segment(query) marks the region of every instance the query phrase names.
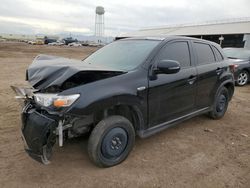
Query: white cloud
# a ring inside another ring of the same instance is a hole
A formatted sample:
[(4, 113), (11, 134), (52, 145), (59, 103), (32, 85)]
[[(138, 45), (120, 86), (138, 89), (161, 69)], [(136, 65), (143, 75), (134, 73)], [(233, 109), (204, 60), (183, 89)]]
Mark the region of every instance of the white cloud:
[(69, 27), (64, 29), (66, 30), (64, 31), (70, 32), (83, 33), (84, 34), (85, 33), (89, 33), (90, 31), (90, 29), (86, 28), (79, 28)]
[(24, 18), (12, 17), (0, 16), (0, 22), (7, 22), (11, 24), (20, 24), (25, 25), (34, 29), (41, 33), (41, 32), (45, 32), (50, 34), (64, 32), (74, 32), (78, 33), (87, 34), (90, 32), (91, 32), (89, 28), (79, 27), (73, 27), (67, 24), (62, 22), (58, 22), (47, 20), (38, 19), (30, 18)]
[[(244, 0), (231, 1), (225, 0), (206, 0), (202, 1), (198, 0), (138, 0), (90, 0), (88, 1), (80, 0), (1, 0), (0, 13), (0, 32), (26, 32), (31, 34), (31, 32), (38, 33), (53, 33), (68, 32), (86, 34), (94, 34), (95, 7), (99, 5), (104, 6), (105, 10), (105, 33), (108, 35), (117, 35), (121, 33), (136, 30), (147, 27), (156, 26), (162, 26), (172, 24), (199, 22), (239, 17), (249, 17), (250, 13), (249, 9), (250, 5), (250, 0)], [(20, 31), (16, 29), (20, 26)]]

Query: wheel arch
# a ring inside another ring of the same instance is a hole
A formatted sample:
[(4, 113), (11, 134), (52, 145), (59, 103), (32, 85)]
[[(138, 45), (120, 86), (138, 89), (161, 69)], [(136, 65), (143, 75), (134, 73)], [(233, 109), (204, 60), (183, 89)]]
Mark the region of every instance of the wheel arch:
[(244, 67), (246, 68), (244, 68), (240, 71), (246, 71), (250, 77), (250, 68)]
[(94, 113), (94, 118), (95, 124), (96, 124), (103, 119), (113, 115), (119, 115), (124, 117), (128, 119), (132, 124), (134, 128), (136, 133), (138, 134), (138, 131), (143, 130), (145, 126), (145, 120), (143, 114), (143, 113), (140, 108), (136, 105), (132, 104), (120, 103), (121, 104), (116, 104), (104, 107), (105, 108), (100, 109)]
[(229, 100), (231, 100), (234, 93), (234, 83), (230, 82), (227, 82), (222, 85), (223, 86), (226, 88), (227, 88), (229, 95)]

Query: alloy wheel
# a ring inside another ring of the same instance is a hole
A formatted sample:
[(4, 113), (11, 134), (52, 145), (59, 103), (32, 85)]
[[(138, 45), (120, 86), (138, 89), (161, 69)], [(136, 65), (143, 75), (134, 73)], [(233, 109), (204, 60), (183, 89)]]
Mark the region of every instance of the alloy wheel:
[(238, 77), (238, 84), (241, 85), (245, 85), (246, 84), (248, 80), (248, 76), (246, 72), (241, 72)]

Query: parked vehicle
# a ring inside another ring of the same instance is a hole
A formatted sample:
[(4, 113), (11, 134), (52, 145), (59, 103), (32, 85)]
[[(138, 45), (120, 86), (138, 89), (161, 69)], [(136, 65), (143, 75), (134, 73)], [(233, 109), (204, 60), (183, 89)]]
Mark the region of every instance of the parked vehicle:
[(37, 44), (36, 43), (35, 41), (29, 41), (26, 43), (33, 45)]
[(101, 47), (105, 45), (98, 43), (94, 42), (90, 42), (89, 41), (88, 46), (95, 47)]
[(88, 42), (84, 42), (83, 41), (82, 46), (89, 46)]
[(42, 40), (36, 40), (35, 43), (37, 45), (43, 45), (44, 43), (44, 41)]
[(64, 42), (56, 41), (58, 42), (54, 42), (48, 43), (48, 45), (55, 46), (62, 46), (66, 44)]
[(44, 40), (44, 44), (47, 44), (52, 43), (57, 41), (57, 39), (56, 39), (45, 37)]
[(76, 39), (71, 38), (73, 37), (70, 37), (62, 39), (64, 41), (65, 45), (68, 45), (69, 43), (78, 42), (78, 40)]
[(63, 146), (63, 142), (68, 139), (90, 133), (88, 144), (88, 153), (91, 160), (100, 167), (108, 167), (116, 165), (125, 160), (133, 147), (136, 135), (142, 138), (147, 137), (185, 120), (207, 112), (212, 119), (219, 119), (223, 117), (234, 92), (234, 82), (232, 70), (228, 63), (228, 59), (224, 56), (220, 47), (215, 43), (198, 39), (183, 37), (168, 37), (164, 39), (158, 38), (130, 38), (117, 41), (103, 47), (82, 61), (46, 55), (38, 55), (27, 70), (26, 78), (33, 88), (24, 88), (12, 87), (19, 97), (25, 100), (22, 112), (22, 131), (27, 153), (33, 158), (45, 164), (49, 163), (54, 145), (58, 139), (59, 146)]
[(69, 43), (68, 46), (71, 46), (78, 47), (82, 46), (82, 44), (77, 42), (71, 42), (73, 43)]
[(243, 86), (247, 84), (250, 80), (250, 51), (249, 49), (239, 48), (224, 48), (223, 50), (225, 54), (228, 58), (232, 60), (232, 62), (234, 65), (234, 70), (235, 68), (234, 74), (236, 85), (241, 86)]
[(47, 44), (51, 46), (56, 46), (56, 43), (58, 42), (51, 42)]

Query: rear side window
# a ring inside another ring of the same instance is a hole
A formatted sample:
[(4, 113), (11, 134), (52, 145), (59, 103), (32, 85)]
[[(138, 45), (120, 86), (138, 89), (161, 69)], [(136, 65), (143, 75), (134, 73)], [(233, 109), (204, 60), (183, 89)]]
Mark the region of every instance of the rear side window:
[(159, 60), (174, 60), (179, 62), (181, 67), (183, 68), (188, 67), (191, 65), (190, 58), (189, 48), (188, 43), (184, 41), (179, 41), (181, 42), (175, 42), (168, 45), (164, 47), (159, 56)]
[(224, 59), (220, 52), (219, 51), (216, 47), (212, 46), (213, 49), (217, 57), (218, 61), (222, 61)]
[(215, 57), (213, 52), (210, 46), (210, 45), (204, 43), (200, 43), (196, 42), (194, 43), (194, 47), (197, 53), (197, 57), (198, 63), (199, 65), (213, 63), (211, 62), (215, 62)]

